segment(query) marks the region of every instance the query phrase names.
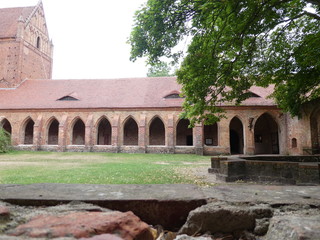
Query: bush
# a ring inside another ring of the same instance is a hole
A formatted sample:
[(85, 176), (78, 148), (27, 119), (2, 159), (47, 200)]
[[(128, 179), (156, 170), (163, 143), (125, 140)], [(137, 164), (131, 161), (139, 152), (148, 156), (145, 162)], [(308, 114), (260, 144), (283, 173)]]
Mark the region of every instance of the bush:
[(2, 128), (0, 128), (0, 153), (5, 153), (9, 151), (10, 150), (11, 142), (11, 138), (9, 133)]

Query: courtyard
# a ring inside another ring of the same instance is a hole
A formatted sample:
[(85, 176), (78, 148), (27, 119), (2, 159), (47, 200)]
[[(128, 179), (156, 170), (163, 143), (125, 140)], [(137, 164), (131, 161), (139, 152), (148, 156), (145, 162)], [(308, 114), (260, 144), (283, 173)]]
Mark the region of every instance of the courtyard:
[(67, 152), (63, 153), (53, 152), (40, 152), (14, 151), (9, 153), (0, 155), (0, 184), (21, 184), (44, 183), (89, 184), (166, 184), (191, 183), (201, 185), (214, 184), (203, 177), (210, 165), (210, 158), (205, 156), (178, 154), (134, 154), (94, 153), (73, 153)]

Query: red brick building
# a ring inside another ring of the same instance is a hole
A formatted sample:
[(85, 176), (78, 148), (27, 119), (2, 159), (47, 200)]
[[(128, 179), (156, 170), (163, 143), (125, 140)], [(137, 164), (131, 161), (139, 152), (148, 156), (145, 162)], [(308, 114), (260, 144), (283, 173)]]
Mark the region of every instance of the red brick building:
[(319, 148), (320, 136), (320, 105), (318, 101), (305, 107), (302, 119), (292, 118), (280, 110), (272, 100), (266, 97), (272, 92), (272, 87), (266, 88), (252, 87), (252, 96), (239, 106), (225, 103), (226, 118), (215, 124), (208, 126), (199, 124), (192, 129), (188, 128), (189, 120), (179, 119), (183, 99), (178, 96), (181, 88), (174, 77), (91, 80), (51, 80), (53, 45), (49, 39), (42, 2), (36, 6), (30, 7), (0, 9), (0, 126), (10, 133), (13, 146), (18, 149), (65, 151), (91, 151), (124, 152), (222, 154), (300, 154)]

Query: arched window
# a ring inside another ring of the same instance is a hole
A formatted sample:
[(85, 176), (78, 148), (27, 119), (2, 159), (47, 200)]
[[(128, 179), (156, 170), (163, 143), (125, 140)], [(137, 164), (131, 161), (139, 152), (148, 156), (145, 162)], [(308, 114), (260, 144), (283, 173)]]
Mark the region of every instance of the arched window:
[(176, 132), (176, 145), (185, 146), (193, 146), (193, 129), (188, 127), (190, 123), (190, 121), (186, 119), (181, 119), (177, 125)]
[(164, 125), (162, 121), (159, 117), (157, 117), (152, 120), (152, 121), (149, 128), (149, 145), (165, 145), (165, 129)]
[(124, 126), (124, 130), (123, 143), (125, 145), (138, 145), (138, 126), (134, 119), (133, 118), (129, 118), (126, 122)]
[(1, 126), (5, 131), (11, 135), (12, 133), (12, 128), (10, 123), (7, 119), (3, 119), (0, 124), (0, 128)]
[(47, 140), (48, 145), (58, 145), (59, 126), (59, 122), (55, 119), (53, 119), (49, 126), (48, 131), (48, 142)]
[(34, 124), (35, 124), (33, 120), (31, 119), (29, 119), (26, 124), (25, 126), (24, 135), (24, 144), (29, 145), (29, 144), (33, 144), (34, 130)]
[(297, 148), (297, 139), (296, 138), (292, 138), (291, 143), (291, 147), (293, 148)]
[(109, 121), (105, 118), (102, 118), (99, 123), (97, 129), (97, 145), (111, 145), (111, 125)]
[(39, 36), (37, 38), (36, 46), (39, 50), (41, 46), (41, 40)]
[(85, 145), (85, 125), (81, 119), (78, 119), (75, 123), (73, 127), (72, 136), (72, 144), (75, 145)]

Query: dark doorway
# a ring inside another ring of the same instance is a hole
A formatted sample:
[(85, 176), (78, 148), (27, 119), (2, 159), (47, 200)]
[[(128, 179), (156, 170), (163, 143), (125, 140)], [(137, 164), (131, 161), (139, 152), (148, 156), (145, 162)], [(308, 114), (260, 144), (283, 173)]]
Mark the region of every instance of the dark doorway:
[(58, 145), (59, 126), (59, 123), (55, 118), (51, 123), (48, 130), (48, 145)]
[(176, 145), (179, 146), (193, 146), (193, 129), (188, 127), (190, 123), (190, 121), (186, 119), (181, 119), (178, 124), (177, 126), (176, 133)]
[(229, 133), (230, 139), (230, 153), (233, 154), (243, 154), (244, 142), (243, 129), (243, 125), (239, 118), (235, 117), (231, 120), (229, 128), (230, 129)]
[(97, 145), (111, 145), (111, 138), (112, 134), (111, 125), (109, 121), (105, 118), (103, 118), (102, 120), (101, 118), (99, 125), (98, 124), (97, 141)]
[(217, 123), (215, 123), (211, 125), (205, 125), (204, 128), (204, 144), (208, 146), (218, 146), (218, 130)]
[(161, 119), (157, 117), (153, 119), (149, 129), (149, 145), (165, 145), (165, 128), (163, 123)]
[(123, 144), (126, 145), (138, 145), (138, 126), (136, 122), (133, 118), (129, 118), (126, 122), (124, 126), (124, 133)]
[(320, 109), (316, 109), (312, 114), (311, 113), (310, 120), (311, 138), (312, 150), (312, 154), (320, 154)]
[(33, 144), (34, 130), (34, 121), (31, 119), (29, 119), (26, 124), (25, 126), (24, 137), (24, 144), (29, 145)]
[(255, 154), (279, 154), (279, 144), (278, 129), (278, 125), (272, 117), (267, 113), (265, 113), (258, 118), (255, 124), (254, 130), (255, 150)]
[(72, 144), (75, 145), (85, 145), (85, 125), (81, 119), (78, 119), (74, 125), (73, 127), (72, 138)]

